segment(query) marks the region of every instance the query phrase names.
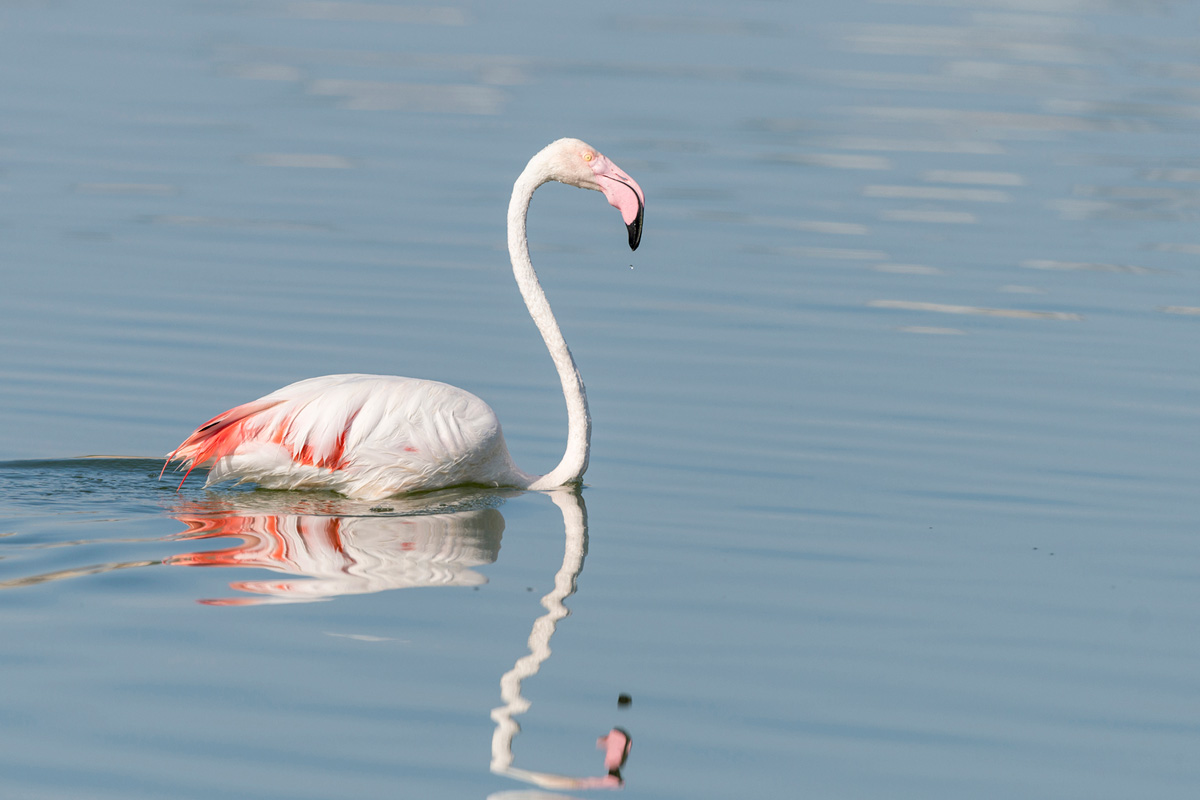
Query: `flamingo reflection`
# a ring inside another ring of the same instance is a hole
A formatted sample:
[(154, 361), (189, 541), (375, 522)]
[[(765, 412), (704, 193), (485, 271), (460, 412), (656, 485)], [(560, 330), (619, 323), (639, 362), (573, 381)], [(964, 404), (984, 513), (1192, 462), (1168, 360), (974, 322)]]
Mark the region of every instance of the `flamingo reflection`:
[[(487, 578), (471, 569), (497, 560), (505, 520), (495, 507), (478, 507), (478, 498), (469, 498), (446, 513), (431, 513), (407, 499), (405, 507), (351, 507), (344, 503), (304, 509), (307, 513), (281, 513), (281, 509), (267, 509), (204, 506), (179, 508), (172, 514), (188, 527), (178, 538), (193, 541), (232, 537), (240, 543), (222, 549), (193, 552), (169, 557), (164, 563), (182, 566), (254, 567), (284, 574), (280, 579), (235, 581), (230, 586), (251, 596), (201, 601), (213, 605), (322, 601), (337, 596), (425, 586), (470, 586), (485, 583)], [(502, 705), (493, 710), (492, 772), (545, 789), (616, 789), (625, 785), (621, 773), (632, 744), (628, 733), (616, 727), (596, 743), (604, 752), (604, 775), (576, 777), (518, 767), (514, 764), (513, 743), (521, 728), (514, 718), (530, 709), (530, 702), (521, 695), (522, 682), (536, 674), (551, 653), (550, 642), (559, 622), (570, 614), (564, 602), (575, 592), (586, 555), (588, 537), (586, 507), (577, 489), (563, 489), (547, 493), (563, 515), (565, 541), (563, 561), (555, 576), (553, 589), (541, 599), (546, 612), (534, 621), (527, 643), (529, 649), (500, 680)], [(536, 791), (495, 793), (491, 800), (506, 798), (563, 798)]]

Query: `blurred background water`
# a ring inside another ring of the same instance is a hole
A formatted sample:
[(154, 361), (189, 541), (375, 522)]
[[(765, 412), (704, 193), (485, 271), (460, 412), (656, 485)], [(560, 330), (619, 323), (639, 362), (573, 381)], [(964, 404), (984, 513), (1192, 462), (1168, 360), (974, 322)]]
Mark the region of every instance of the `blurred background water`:
[[(1200, 45), (1195, 4), (1165, 0), (911, 0), (820, 2), (403, 5), (379, 1), (48, 2), (0, 2), (0, 638), (0, 794), (18, 798), (532, 797), (550, 776), (602, 776), (594, 739), (618, 725), (633, 735), (625, 797), (1183, 797), (1200, 785), (1200, 550), (1196, 538), (1200, 396)], [(533, 152), (560, 135), (585, 138), (640, 181), (648, 201), (642, 248), (630, 255), (619, 218), (594, 195), (552, 185), (539, 190), (529, 217), (533, 256), (589, 388), (595, 431), (587, 484), (580, 494), (453, 492), (378, 504), (159, 480), (160, 457), (211, 415), (301, 378), (348, 371), (440, 379), (475, 392), (497, 409), (518, 464), (540, 472), (558, 462), (566, 418), (553, 369), (513, 286), (504, 245), (504, 213), (513, 180)]]

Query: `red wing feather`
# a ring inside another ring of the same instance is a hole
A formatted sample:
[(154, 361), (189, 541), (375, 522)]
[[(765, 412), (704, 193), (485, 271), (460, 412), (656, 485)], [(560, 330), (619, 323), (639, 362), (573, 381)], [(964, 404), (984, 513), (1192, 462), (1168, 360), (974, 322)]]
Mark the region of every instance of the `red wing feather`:
[(281, 399), (268, 400), (264, 398), (235, 407), (211, 419), (195, 431), (168, 456), (163, 468), (164, 473), (167, 464), (175, 460), (183, 461), (188, 468), (180, 483), (181, 488), (193, 469), (207, 462), (233, 453), (240, 444), (257, 430), (247, 431), (248, 424), (259, 414), (285, 401)]

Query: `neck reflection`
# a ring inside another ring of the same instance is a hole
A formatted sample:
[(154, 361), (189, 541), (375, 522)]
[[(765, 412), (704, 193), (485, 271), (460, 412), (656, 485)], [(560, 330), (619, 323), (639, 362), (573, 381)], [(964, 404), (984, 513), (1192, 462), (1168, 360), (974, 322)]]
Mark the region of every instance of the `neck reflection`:
[[(574, 489), (562, 489), (548, 493), (563, 515), (565, 542), (563, 562), (555, 576), (554, 588), (540, 600), (547, 613), (535, 620), (528, 641), (529, 654), (520, 658), (500, 680), (502, 705), (492, 710), (491, 717), (497, 725), (493, 735), (491, 769), (495, 773), (526, 782), (545, 789), (619, 788), (623, 786), (620, 769), (628, 755), (631, 743), (629, 734), (616, 727), (596, 744), (605, 750), (605, 775), (600, 777), (574, 777), (514, 767), (513, 741), (520, 729), (514, 717), (527, 711), (531, 703), (521, 695), (521, 682), (537, 673), (551, 653), (550, 642), (559, 622), (570, 614), (564, 601), (575, 593), (587, 552), (588, 536), (586, 507), (580, 493)], [(495, 800), (503, 795), (492, 795)]]

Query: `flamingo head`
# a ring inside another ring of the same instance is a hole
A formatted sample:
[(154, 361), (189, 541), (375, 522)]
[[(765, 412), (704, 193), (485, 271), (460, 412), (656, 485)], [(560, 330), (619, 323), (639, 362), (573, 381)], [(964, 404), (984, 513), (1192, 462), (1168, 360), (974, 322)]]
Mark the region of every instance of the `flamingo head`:
[(628, 229), (629, 243), (632, 250), (636, 250), (640, 242), (644, 212), (645, 197), (642, 190), (636, 181), (593, 147), (577, 139), (563, 138), (549, 145), (544, 152), (549, 160), (547, 178), (581, 188), (601, 191), (612, 206), (619, 210)]

